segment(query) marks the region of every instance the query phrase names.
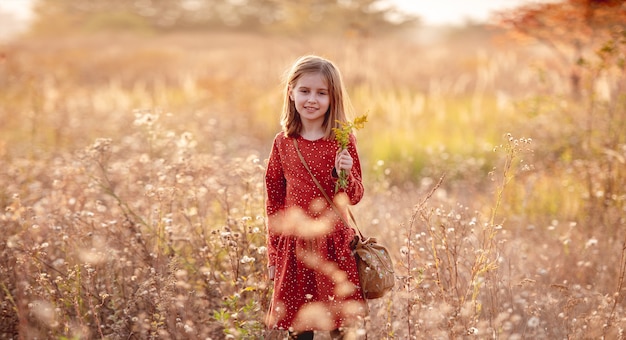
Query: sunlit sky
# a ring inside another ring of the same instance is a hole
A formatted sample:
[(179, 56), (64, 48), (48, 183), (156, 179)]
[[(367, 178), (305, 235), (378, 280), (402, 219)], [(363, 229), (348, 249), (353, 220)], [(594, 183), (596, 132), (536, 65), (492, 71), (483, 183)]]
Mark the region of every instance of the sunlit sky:
[[(528, 0), (420, 0), (385, 0), (400, 9), (409, 13), (418, 15), (426, 25), (461, 24), (465, 23), (468, 19), (475, 21), (483, 21), (487, 20), (493, 10), (498, 10), (512, 8), (528, 2)], [(0, 10), (13, 12), (17, 17), (27, 19), (29, 16), (29, 7), (33, 0), (0, 0)]]
[(488, 20), (493, 11), (514, 8), (532, 1), (526, 0), (387, 0), (399, 9), (419, 16), (424, 24), (429, 25), (462, 24), (470, 20), (480, 22)]

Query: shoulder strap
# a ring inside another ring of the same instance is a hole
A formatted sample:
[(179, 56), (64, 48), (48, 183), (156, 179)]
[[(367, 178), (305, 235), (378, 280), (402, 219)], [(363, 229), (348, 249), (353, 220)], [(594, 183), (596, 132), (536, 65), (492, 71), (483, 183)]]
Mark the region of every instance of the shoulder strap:
[(361, 239), (365, 239), (363, 235), (357, 225), (354, 217), (349, 207), (347, 210), (350, 217), (353, 222), (351, 225), (345, 219), (337, 207), (328, 195), (319, 182), (313, 174), (299, 149), (297, 139), (293, 137), (294, 144), (298, 155), (302, 163), (307, 171), (311, 176), (314, 182), (332, 208), (346, 226), (354, 226), (360, 235)]

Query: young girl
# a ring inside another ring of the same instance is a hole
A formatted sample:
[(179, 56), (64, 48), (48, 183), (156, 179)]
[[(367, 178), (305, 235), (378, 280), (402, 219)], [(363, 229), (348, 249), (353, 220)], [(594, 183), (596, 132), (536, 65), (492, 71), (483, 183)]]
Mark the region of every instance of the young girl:
[[(341, 339), (347, 327), (354, 326), (359, 317), (364, 316), (366, 307), (360, 287), (355, 259), (351, 252), (350, 244), (356, 234), (352, 228), (343, 224), (335, 209), (329, 204), (298, 155), (298, 149), (312, 173), (336, 206), (358, 203), (363, 195), (360, 166), (354, 135), (350, 135), (348, 148), (340, 152), (332, 128), (339, 127), (338, 121), (347, 122), (347, 111), (350, 106), (339, 71), (331, 61), (316, 56), (304, 56), (296, 61), (288, 74), (281, 123), (283, 131), (275, 136), (265, 176), (267, 195), (269, 278), (274, 281), (274, 293), (267, 321), (269, 328), (288, 330), (291, 339), (313, 339), (313, 330), (330, 331), (333, 339)], [(335, 192), (336, 174), (345, 169), (348, 175), (348, 187)]]

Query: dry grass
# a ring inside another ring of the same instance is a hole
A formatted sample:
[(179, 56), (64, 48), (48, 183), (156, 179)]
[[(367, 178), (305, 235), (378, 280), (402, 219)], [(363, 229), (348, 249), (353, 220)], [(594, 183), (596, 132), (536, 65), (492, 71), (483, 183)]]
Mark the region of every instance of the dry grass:
[[(6, 56), (0, 65), (0, 222), (4, 236), (0, 241), (0, 338), (154, 339), (262, 338), (262, 321), (271, 292), (266, 276), (263, 172), (271, 139), (277, 131), (281, 97), (280, 77), (287, 66), (300, 54), (317, 53), (335, 60), (341, 67), (357, 111), (369, 113), (370, 123), (358, 135), (365, 176), (366, 198), (354, 209), (364, 233), (380, 237), (396, 257), (397, 288), (384, 298), (370, 302), (371, 314), (364, 326), (373, 339), (439, 339), (624, 338), (625, 193), (624, 98), (617, 95), (606, 101), (572, 102), (562, 95), (565, 81), (543, 66), (543, 58), (527, 63), (528, 51), (479, 41), (428, 46), (399, 40), (319, 39), (282, 39), (260, 36), (209, 34), (159, 37), (117, 36), (70, 37), (54, 41), (25, 40), (1, 47)], [(582, 129), (578, 123), (587, 119), (591, 107), (596, 117), (593, 129)], [(624, 75), (606, 73), (618, 80), (609, 85), (619, 89)], [(550, 75), (540, 78), (538, 68)]]

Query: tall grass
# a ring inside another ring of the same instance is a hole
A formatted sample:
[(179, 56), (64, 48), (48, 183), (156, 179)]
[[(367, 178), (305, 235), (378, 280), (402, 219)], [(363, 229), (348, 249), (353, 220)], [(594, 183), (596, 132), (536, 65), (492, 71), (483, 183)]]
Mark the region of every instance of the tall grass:
[(588, 62), (589, 94), (601, 79), (614, 95), (577, 102), (563, 95), (564, 80), (537, 62), (529, 66), (526, 56), (546, 57), (521, 48), (493, 45), (482, 40), (428, 45), (401, 40), (315, 39), (304, 41), (249, 35), (193, 34), (157, 37), (117, 36), (68, 37), (54, 42), (32, 38), (1, 47), (8, 57), (0, 66), (0, 207), (0, 221), (5, 237), (0, 240), (0, 338), (136, 338), (181, 339), (261, 338), (265, 334), (262, 322), (272, 290), (266, 276), (263, 172), (272, 137), (277, 131), (282, 92), (281, 76), (291, 62), (301, 54), (316, 53), (333, 59), (341, 67), (357, 112), (368, 112), (369, 124), (358, 135), (366, 189), (365, 199), (355, 208), (362, 231), (380, 238), (396, 257), (398, 288), (382, 299), (370, 301), (371, 314), (362, 326), (376, 339), (519, 338), (624, 338), (624, 196), (624, 101), (618, 55), (604, 54), (602, 63)]

